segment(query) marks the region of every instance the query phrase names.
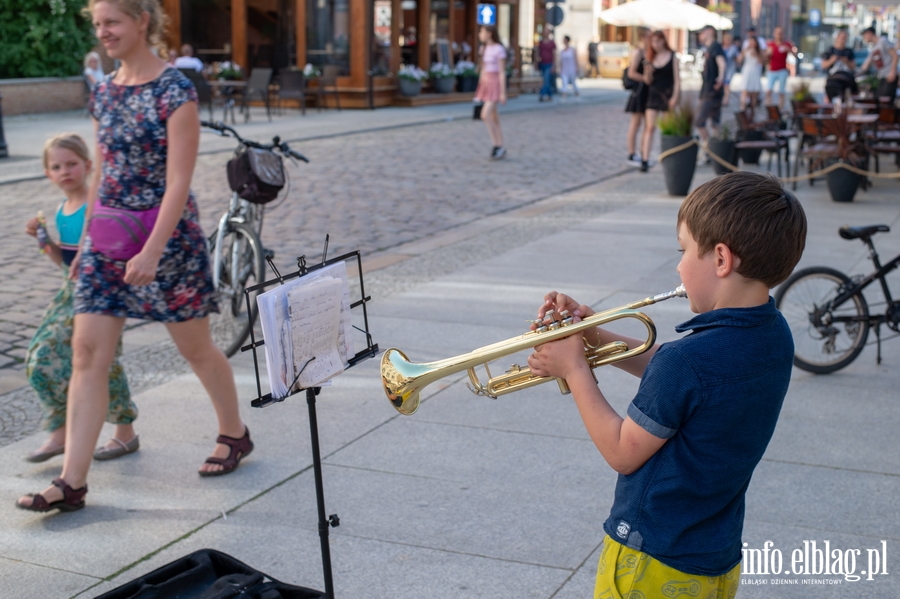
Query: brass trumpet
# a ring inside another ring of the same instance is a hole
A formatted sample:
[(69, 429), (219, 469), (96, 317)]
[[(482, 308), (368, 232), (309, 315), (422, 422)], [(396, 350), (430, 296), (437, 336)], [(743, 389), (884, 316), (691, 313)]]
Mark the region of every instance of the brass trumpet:
[[(466, 370), (470, 380), (469, 388), (474, 394), (492, 398), (543, 383), (554, 378), (533, 375), (529, 368), (514, 365), (504, 374), (492, 378), (487, 363), (505, 356), (578, 333), (600, 325), (625, 318), (635, 318), (646, 326), (647, 340), (635, 348), (629, 348), (624, 342), (618, 341), (597, 347), (585, 346), (585, 356), (592, 369), (636, 356), (650, 349), (656, 341), (656, 329), (651, 319), (638, 309), (675, 297), (687, 297), (683, 284), (675, 290), (647, 298), (621, 307), (599, 312), (577, 323), (564, 310), (559, 319), (546, 323), (536, 320), (537, 328), (516, 337), (477, 349), (467, 354), (428, 363), (411, 363), (403, 352), (395, 348), (388, 349), (382, 357), (381, 366), (382, 383), (387, 397), (400, 414), (411, 415), (418, 409), (422, 388), (441, 378)], [(488, 378), (487, 384), (482, 384), (475, 371), (477, 365), (484, 365)], [(556, 379), (562, 393), (570, 392), (564, 380)]]

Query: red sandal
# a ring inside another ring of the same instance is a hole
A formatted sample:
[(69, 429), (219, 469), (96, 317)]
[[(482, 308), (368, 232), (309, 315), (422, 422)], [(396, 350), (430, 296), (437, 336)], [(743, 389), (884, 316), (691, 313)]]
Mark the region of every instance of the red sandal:
[(252, 452), (254, 445), (250, 439), (249, 428), (245, 426), (245, 435), (241, 438), (234, 438), (223, 435), (219, 435), (216, 440), (217, 443), (229, 446), (230, 450), (227, 458), (209, 457), (204, 462), (208, 464), (218, 464), (223, 466), (223, 469), (216, 471), (198, 471), (198, 474), (203, 477), (219, 476), (231, 473), (237, 468), (241, 460)]
[(40, 494), (28, 494), (27, 496), (32, 498), (32, 503), (26, 506), (16, 502), (16, 506), (22, 509), (39, 512), (46, 512), (58, 509), (63, 512), (69, 512), (82, 509), (85, 505), (84, 498), (88, 490), (87, 483), (81, 489), (73, 489), (62, 478), (57, 478), (51, 483), (63, 492), (63, 499), (50, 503)]

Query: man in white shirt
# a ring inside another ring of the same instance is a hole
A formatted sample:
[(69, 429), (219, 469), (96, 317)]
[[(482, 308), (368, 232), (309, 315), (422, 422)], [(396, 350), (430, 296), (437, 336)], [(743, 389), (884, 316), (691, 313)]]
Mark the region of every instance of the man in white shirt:
[(193, 56), (193, 50), (192, 46), (188, 44), (184, 44), (181, 48), (181, 56), (175, 59), (174, 64), (175, 68), (193, 69), (198, 72), (202, 72), (204, 66), (202, 61)]
[(861, 69), (865, 73), (870, 66), (876, 68), (879, 81), (877, 97), (889, 97), (892, 103), (895, 99), (897, 87), (897, 75), (898, 55), (896, 49), (885, 39), (877, 35), (874, 28), (870, 27), (863, 31), (863, 36), (870, 48), (869, 54)]

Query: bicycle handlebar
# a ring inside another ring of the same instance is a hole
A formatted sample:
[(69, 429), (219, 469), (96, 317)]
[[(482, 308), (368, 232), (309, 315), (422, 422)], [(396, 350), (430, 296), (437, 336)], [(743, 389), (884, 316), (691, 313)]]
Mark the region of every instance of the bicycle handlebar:
[(245, 139), (240, 136), (237, 131), (220, 121), (216, 122), (204, 121), (200, 121), (201, 126), (217, 131), (221, 135), (234, 138), (241, 144), (246, 146), (270, 151), (277, 150), (286, 156), (292, 157), (307, 163), (310, 163), (306, 157), (290, 148), (287, 142), (282, 142), (279, 136), (274, 136), (272, 144), (264, 144)]

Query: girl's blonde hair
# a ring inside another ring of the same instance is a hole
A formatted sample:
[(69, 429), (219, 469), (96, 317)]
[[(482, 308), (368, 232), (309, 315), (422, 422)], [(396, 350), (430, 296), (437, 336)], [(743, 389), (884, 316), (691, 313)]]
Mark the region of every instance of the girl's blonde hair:
[(83, 11), (89, 19), (95, 5), (101, 2), (108, 2), (117, 6), (124, 12), (136, 20), (139, 20), (145, 11), (150, 16), (147, 31), (147, 41), (151, 48), (161, 46), (169, 20), (162, 9), (158, 0), (89, 0), (87, 7)]
[(83, 65), (86, 68), (90, 68), (89, 63), (92, 58), (96, 59), (98, 64), (98, 68), (102, 68), (102, 64), (100, 55), (96, 52), (92, 51), (86, 54), (84, 58)]
[(90, 154), (86, 143), (78, 134), (72, 133), (63, 133), (48, 139), (44, 146), (43, 153), (43, 165), (46, 171), (49, 167), (49, 153), (51, 149), (56, 148), (69, 150), (86, 162), (90, 162)]

